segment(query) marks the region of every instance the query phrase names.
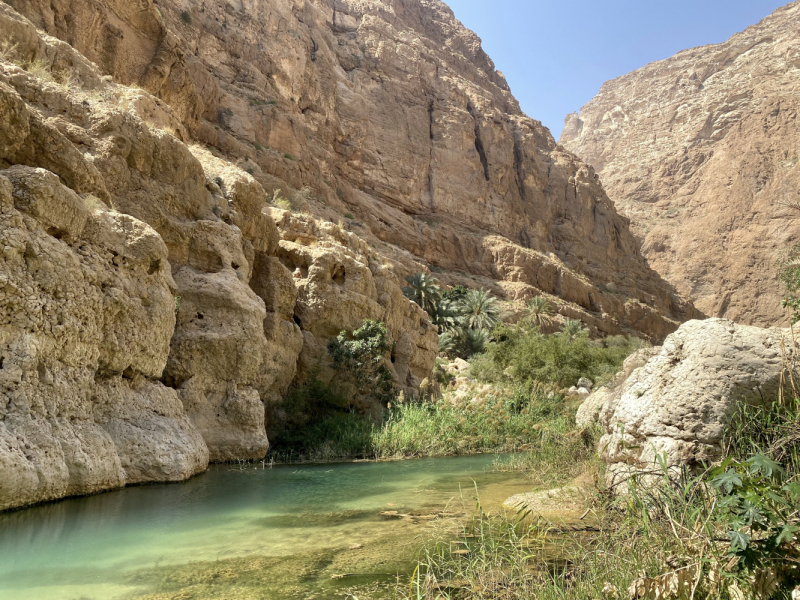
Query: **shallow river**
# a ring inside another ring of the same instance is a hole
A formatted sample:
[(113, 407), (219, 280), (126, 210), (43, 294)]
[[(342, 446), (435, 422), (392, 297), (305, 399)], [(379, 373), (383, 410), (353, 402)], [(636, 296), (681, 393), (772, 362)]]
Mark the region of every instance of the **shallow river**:
[(474, 510), (477, 484), (482, 505), (496, 508), (509, 496), (531, 488), (520, 474), (491, 472), (494, 455), (392, 462), (264, 468), (215, 466), (202, 476), (180, 484), (134, 487), (86, 498), (74, 499), (0, 515), (0, 600), (112, 600), (132, 598), (154, 600), (210, 600), (392, 598), (396, 579), (406, 580), (421, 538)]

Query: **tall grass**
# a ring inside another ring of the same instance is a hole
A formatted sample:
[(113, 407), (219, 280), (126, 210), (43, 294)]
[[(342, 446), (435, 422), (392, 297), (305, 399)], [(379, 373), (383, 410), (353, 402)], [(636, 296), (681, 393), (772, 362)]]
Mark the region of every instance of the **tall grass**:
[[(633, 479), (626, 494), (614, 498), (600, 489), (595, 496), (589, 521), (557, 526), (531, 514), (485, 513), (479, 504), (471, 520), (429, 539), (420, 552), (418, 567), (408, 585), (397, 590), (402, 597), (433, 600), (524, 599), (659, 599), (708, 600), (787, 599), (800, 580), (800, 548), (793, 528), (800, 530), (800, 496), (793, 491), (800, 475), (798, 452), (800, 413), (795, 402), (760, 408), (741, 408), (724, 443), (731, 458), (721, 466), (693, 476), (686, 470), (681, 477), (669, 476), (665, 467), (662, 485), (640, 485)], [(736, 531), (751, 536), (747, 549), (737, 547)], [(782, 530), (790, 533), (782, 539), (775, 539)], [(583, 465), (594, 470), (598, 463), (587, 462)]]
[(487, 452), (544, 452), (558, 447), (558, 440), (574, 440), (575, 404), (567, 401), (555, 388), (539, 385), (521, 385), (508, 388), (476, 387), (458, 399), (449, 394), (447, 399), (421, 403), (407, 402), (394, 405), (384, 413), (383, 419), (377, 423), (362, 415), (336, 407), (340, 401), (333, 397), (320, 404), (319, 399), (325, 390), (302, 391), (291, 399), (294, 414), (308, 414), (308, 397), (317, 398), (316, 417), (312, 420), (306, 419), (282, 430), (274, 441), (273, 456), (278, 460), (338, 460), (350, 458), (380, 459), (454, 455)]

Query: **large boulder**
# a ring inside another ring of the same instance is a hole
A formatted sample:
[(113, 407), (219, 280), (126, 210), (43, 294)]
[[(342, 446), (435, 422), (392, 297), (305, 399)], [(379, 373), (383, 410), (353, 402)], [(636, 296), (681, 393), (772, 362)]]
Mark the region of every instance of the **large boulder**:
[(760, 406), (777, 400), (783, 370), (782, 345), (786, 332), (780, 329), (766, 329), (736, 324), (723, 318), (688, 322), (667, 338), (661, 351), (643, 366), (634, 370), (628, 379), (606, 399), (599, 418), (606, 432), (600, 443), (601, 454), (608, 464), (607, 478), (610, 485), (617, 485), (633, 473), (659, 473), (659, 457), (669, 467), (692, 466), (718, 459), (722, 453), (721, 442), (732, 417), (742, 404)]
[(643, 348), (635, 352), (624, 361), (622, 371), (616, 374), (613, 380), (607, 384), (595, 389), (579, 408), (576, 415), (576, 425), (580, 427), (587, 427), (598, 421), (599, 415), (603, 409), (614, 396), (614, 392), (629, 378), (633, 371), (645, 365), (653, 357), (658, 355), (662, 349), (660, 346)]

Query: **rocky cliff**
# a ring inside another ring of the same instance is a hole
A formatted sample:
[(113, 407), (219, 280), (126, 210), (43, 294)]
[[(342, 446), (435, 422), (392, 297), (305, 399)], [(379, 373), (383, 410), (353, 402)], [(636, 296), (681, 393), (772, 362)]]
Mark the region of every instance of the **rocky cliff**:
[(560, 143), (595, 167), (618, 210), (631, 219), (634, 231), (643, 241), (643, 251), (652, 266), (709, 316), (723, 316), (744, 323), (768, 326), (785, 321), (776, 263), (782, 250), (800, 240), (796, 214), (779, 202), (797, 202), (800, 185), (798, 111), (797, 81), (800, 74), (800, 2), (783, 7), (758, 24), (720, 44), (688, 50), (605, 84), (598, 95), (580, 111), (568, 117)]
[(557, 145), (545, 127), (522, 114), (503, 77), (482, 50), (479, 39), (461, 25), (439, 0), (348, 1), (316, 0), (201, 1), (197, 2), (96, 0), (60, 1), (15, 0), (12, 5), (46, 32), (69, 43), (121, 84), (140, 86), (169, 105), (188, 136), (247, 170), (267, 191), (310, 188), (308, 211), (322, 219), (347, 220), (347, 227), (386, 254), (419, 260), (447, 283), (483, 284), (520, 301), (545, 292), (563, 300), (561, 311), (607, 333), (631, 330), (661, 339), (694, 312), (644, 262), (625, 219), (618, 217), (590, 168)]
[(438, 338), (425, 313), (401, 294), (402, 276), (431, 269), (444, 281), (490, 286), (513, 301), (550, 293), (564, 315), (581, 318), (596, 331), (663, 337), (694, 312), (645, 264), (625, 219), (616, 214), (591, 169), (559, 147), (542, 125), (525, 117), (478, 42), (440, 2), (197, 2), (189, 4), (92, 0), (39, 2), (16, 0), (0, 4), (0, 204), (4, 257), (0, 266), (0, 509), (139, 482), (180, 480), (204, 469), (209, 461), (262, 458), (268, 447), (267, 433), (289, 386), (318, 371), (324, 379), (327, 337), (375, 318), (386, 323), (395, 346), (387, 361), (400, 387), (413, 391), (433, 369)]

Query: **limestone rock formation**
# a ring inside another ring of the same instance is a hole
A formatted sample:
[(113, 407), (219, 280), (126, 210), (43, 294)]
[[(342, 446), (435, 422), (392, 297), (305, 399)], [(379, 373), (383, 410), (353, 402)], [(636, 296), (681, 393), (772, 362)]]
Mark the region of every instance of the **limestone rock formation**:
[(799, 201), (800, 177), (797, 118), (800, 101), (795, 93), (800, 64), (800, 3), (794, 1), (725, 43), (687, 50), (605, 84), (598, 95), (579, 112), (568, 117), (560, 142), (595, 168), (618, 210), (631, 219), (634, 233), (643, 240), (643, 251), (651, 265), (704, 313), (748, 324), (771, 326), (785, 322), (776, 264), (781, 251), (800, 241), (797, 213), (779, 203)]
[(126, 0), (13, 0), (14, 7), (48, 33), (69, 43), (121, 83), (139, 85), (164, 101), (178, 122), (170, 124), (164, 110), (137, 98), (128, 100), (157, 124), (189, 136), (248, 171), (270, 192), (310, 189), (303, 209), (322, 219), (342, 220), (361, 238), (406, 266), (420, 262), (444, 282), (488, 286), (520, 302), (545, 292), (564, 299), (557, 309), (566, 316), (582, 318), (595, 332), (616, 333), (629, 330), (660, 340), (683, 320), (699, 315), (645, 264), (626, 221), (616, 213), (591, 168), (557, 145), (545, 127), (522, 114), (504, 79), (481, 48), (479, 38), (463, 27), (440, 0), (287, 0), (263, 2), (183, 2), (142, 0), (134, 7)]
[[(328, 358), (314, 353), (327, 335), (358, 326), (365, 318), (381, 318), (397, 343), (393, 366), (401, 388), (415, 388), (434, 366), (438, 339), (426, 315), (403, 296), (393, 265), (353, 234), (309, 217), (281, 216), (282, 233), (272, 218), (263, 186), (243, 169), (197, 145), (187, 145), (185, 126), (171, 107), (145, 92), (114, 84), (65, 42), (44, 35), (6, 4), (0, 4), (0, 35), (15, 45), (3, 48), (0, 71), (0, 315), (0, 510), (77, 494), (91, 493), (134, 483), (182, 480), (206, 469), (209, 461), (262, 458), (268, 449), (266, 414), (272, 414), (290, 385), (304, 382), (296, 366)], [(307, 259), (307, 275), (298, 278), (283, 264)], [(309, 235), (300, 240), (293, 232), (300, 221)], [(404, 270), (417, 268), (407, 259)]]
[(56, 175), (43, 169), (18, 166), (0, 172), (0, 234), (3, 250), (0, 278), (0, 509), (73, 495), (97, 492), (131, 483), (182, 480), (206, 469), (209, 449), (186, 416), (176, 391), (156, 382), (166, 364), (175, 320), (172, 279), (165, 245), (153, 229), (135, 218), (99, 207), (88, 209), (84, 199), (61, 183)]
[(576, 417), (576, 426), (581, 427), (587, 427), (597, 422), (600, 413), (614, 396), (614, 392), (628, 379), (635, 370), (646, 365), (649, 360), (660, 353), (662, 349), (660, 346), (643, 348), (635, 352), (624, 361), (622, 370), (617, 374), (612, 381), (598, 388), (594, 389), (577, 410)]
[(657, 457), (664, 457), (668, 466), (694, 465), (702, 461), (709, 462), (722, 456), (721, 441), (732, 416), (742, 403), (757, 406), (777, 399), (783, 368), (783, 343), (788, 331), (776, 328), (766, 329), (736, 324), (728, 320), (715, 318), (702, 321), (689, 321), (667, 338), (661, 351), (643, 366), (634, 370), (625, 382), (606, 397), (598, 418), (606, 432), (599, 445), (601, 454), (608, 464), (609, 485), (621, 484), (630, 473), (661, 473)]

